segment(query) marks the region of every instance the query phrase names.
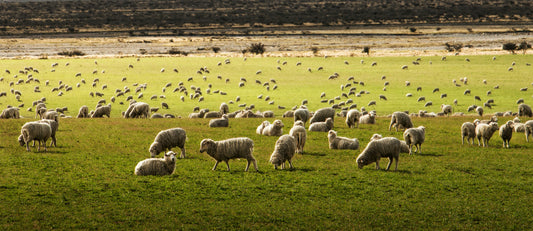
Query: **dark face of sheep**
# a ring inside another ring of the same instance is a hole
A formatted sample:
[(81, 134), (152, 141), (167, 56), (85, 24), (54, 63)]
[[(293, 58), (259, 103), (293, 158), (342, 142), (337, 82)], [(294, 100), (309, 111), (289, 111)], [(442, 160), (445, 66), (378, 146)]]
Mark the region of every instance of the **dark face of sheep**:
[(201, 141), (200, 146), (200, 153), (207, 152), (208, 148), (209, 150), (210, 144), (211, 146), (214, 142), (213, 140), (209, 139), (205, 139)]
[(157, 142), (155, 142), (150, 146), (149, 151), (152, 156), (155, 156), (159, 154), (160, 151), (161, 153), (161, 151), (159, 146), (161, 145)]
[(21, 146), (24, 146), (25, 145), (25, 141), (24, 140), (23, 135), (21, 135), (18, 137), (18, 141)]
[(366, 160), (364, 159), (359, 159), (357, 160), (358, 168), (361, 169), (366, 165), (367, 165)]

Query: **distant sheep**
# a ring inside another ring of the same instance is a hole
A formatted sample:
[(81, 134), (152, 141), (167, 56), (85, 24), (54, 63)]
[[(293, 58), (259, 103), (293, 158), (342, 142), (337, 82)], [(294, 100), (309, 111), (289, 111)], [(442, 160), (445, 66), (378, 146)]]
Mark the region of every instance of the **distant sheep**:
[(462, 124), (461, 129), (461, 133), (462, 143), (464, 146), (464, 142), (465, 136), (467, 139), (467, 144), (471, 138), (471, 142), (469, 142), (473, 145), (474, 144), (474, 140), (476, 136), (476, 132), (475, 130), (476, 126), (474, 123), (470, 122), (466, 122)]
[(307, 136), (307, 132), (304, 126), (304, 125), (303, 121), (296, 121), (290, 131), (289, 134), (295, 138), (297, 144), (296, 149), (296, 153), (303, 154), (303, 151), (305, 144)]
[(267, 126), (266, 125), (262, 131), (262, 135), (271, 136), (279, 136), (283, 135), (283, 130), (281, 129), (285, 126), (284, 125), (281, 120), (276, 120), (272, 123)]
[(89, 118), (89, 110), (88, 106), (84, 105), (81, 107), (80, 107), (77, 117), (78, 118)]
[(367, 113), (369, 114), (362, 115), (359, 119), (359, 123), (362, 124), (375, 124), (375, 119), (376, 115), (373, 113)]
[(404, 128), (405, 129), (411, 128), (414, 126), (413, 125), (410, 118), (408, 114), (404, 112), (396, 111), (398, 112), (394, 112), (391, 117), (391, 121), (389, 127), (389, 132), (393, 126), (397, 129), (395, 130), (398, 131), (398, 129), (400, 126)]
[(327, 118), (331, 118), (333, 122), (334, 121), (335, 111), (333, 108), (327, 107), (329, 108), (322, 108), (316, 111), (312, 117), (311, 116), (310, 122), (311, 124), (317, 122), (325, 122)]
[(104, 115), (110, 118), (111, 108), (111, 104), (107, 104), (109, 105), (106, 105), (99, 107), (94, 110), (94, 114), (90, 117), (95, 118), (100, 118), (104, 116)]
[(185, 158), (185, 143), (187, 138), (185, 130), (181, 128), (170, 128), (172, 129), (163, 130), (158, 133), (155, 138), (149, 149), (152, 158), (159, 154), (161, 152), (168, 150), (170, 151), (172, 147), (179, 147), (181, 150), (181, 158)]
[(221, 117), (223, 118), (211, 119), (209, 122), (209, 127), (229, 127), (229, 120), (227, 115), (225, 114)]
[(165, 175), (170, 175), (174, 172), (175, 168), (176, 160), (176, 153), (172, 151), (168, 151), (170, 152), (165, 153), (163, 158), (150, 158), (139, 162), (135, 167), (134, 174), (139, 176), (152, 175), (160, 176)]
[(290, 167), (292, 170), (293, 166), (291, 160), (294, 155), (296, 150), (297, 142), (293, 136), (289, 135), (283, 135), (278, 138), (278, 139), (275, 144), (275, 147), (273, 152), (271, 155), (269, 162), (273, 164), (276, 170), (278, 166), (282, 166), (281, 167), (282, 170), (285, 166), (285, 162), (288, 161)]
[(22, 126), (21, 131), (21, 135), (17, 138), (21, 146), (26, 145), (26, 150), (30, 152), (29, 143), (31, 141), (37, 140), (39, 145), (38, 146), (38, 150), (39, 152), (42, 144), (44, 145), (44, 150), (47, 151), (46, 144), (47, 141), (50, 137), (52, 133), (52, 129), (50, 125), (46, 123), (34, 122), (27, 122)]
[(57, 121), (59, 121), (59, 113), (55, 111), (47, 111), (45, 112), (40, 114), (41, 116), (40, 120), (41, 119), (49, 119)]
[(4, 109), (0, 115), (0, 119), (18, 119), (20, 118), (20, 114), (19, 109), (14, 107), (12, 107)]
[(443, 113), (448, 116), (451, 114), (452, 114), (453, 110), (452, 106), (451, 105), (447, 105), (443, 104), (441, 106), (442, 113)]
[(198, 113), (193, 113), (189, 114), (189, 116), (187, 117), (192, 118), (204, 118), (204, 114), (205, 115), (207, 111), (205, 109), (201, 109)]
[(133, 102), (135, 103), (131, 103), (128, 108), (124, 114), (124, 118), (150, 118), (150, 107), (147, 103), (141, 102)]
[(476, 137), (478, 141), (478, 146), (482, 146), (480, 145), (483, 144), (483, 147), (488, 147), (488, 143), (490, 139), (495, 131), (498, 131), (499, 128), (497, 123), (496, 122), (492, 122), (489, 124), (478, 124), (476, 127)]
[(523, 103), (518, 106), (518, 116), (524, 116), (533, 117), (533, 114), (530, 106), (526, 104)]
[(354, 138), (349, 138), (337, 136), (337, 132), (333, 130), (329, 130), (328, 135), (329, 148), (332, 149), (348, 149), (355, 150), (359, 149), (359, 143), (358, 139)]
[(345, 123), (349, 128), (358, 127), (359, 123), (359, 120), (361, 116), (361, 113), (356, 109), (352, 109), (347, 112)]
[(301, 108), (294, 111), (294, 120), (295, 122), (299, 120), (303, 122), (305, 126), (305, 124), (310, 118), (310, 112), (306, 109)]
[(513, 121), (510, 120), (499, 128), (499, 135), (501, 138), (503, 142), (503, 147), (506, 148), (506, 147), (509, 148), (509, 141), (511, 140), (513, 131)]
[(420, 126), (416, 128), (410, 128), (406, 129), (403, 135), (405, 141), (408, 146), (409, 150), (409, 154), (411, 155), (413, 151), (412, 150), (413, 145), (416, 149), (416, 151), (415, 152), (420, 154), (421, 150), (421, 144), (424, 142), (425, 138), (425, 128), (424, 126)]
[(224, 161), (227, 166), (227, 171), (230, 171), (230, 167), (228, 161), (231, 159), (243, 158), (247, 159), (247, 165), (244, 171), (248, 171), (251, 162), (254, 166), (257, 172), (258, 171), (257, 164), (255, 159), (252, 154), (253, 153), (254, 143), (250, 138), (244, 137), (234, 138), (220, 141), (215, 141), (211, 139), (203, 139), (200, 143), (200, 153), (206, 152), (211, 157), (217, 161), (212, 169), (215, 170), (220, 161)]
[(389, 170), (393, 160), (396, 160), (395, 172), (397, 169), (399, 156), (401, 149), (401, 142), (397, 138), (391, 137), (386, 137), (370, 141), (364, 150), (360, 154), (357, 158), (356, 161), (360, 169), (369, 164), (376, 162), (376, 169), (380, 169), (379, 162), (380, 158), (389, 158), (389, 162), (386, 170)]
[(311, 125), (309, 127), (309, 131), (326, 132), (327, 132), (332, 129), (333, 129), (334, 124), (332, 119), (331, 118), (327, 118), (325, 122), (317, 122), (311, 123)]

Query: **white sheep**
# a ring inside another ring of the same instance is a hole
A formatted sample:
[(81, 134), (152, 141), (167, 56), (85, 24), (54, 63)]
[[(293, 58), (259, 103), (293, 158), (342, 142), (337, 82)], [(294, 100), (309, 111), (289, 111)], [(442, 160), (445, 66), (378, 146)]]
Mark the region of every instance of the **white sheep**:
[(453, 113), (453, 107), (451, 105), (447, 105), (443, 104), (441, 106), (442, 113), (443, 113), (448, 116)]
[(282, 170), (285, 166), (285, 162), (288, 161), (290, 167), (292, 170), (293, 166), (291, 160), (296, 150), (297, 143), (294, 137), (290, 135), (281, 135), (276, 142), (274, 150), (272, 154), (271, 155), (269, 162), (273, 164), (276, 170), (278, 166), (282, 166), (281, 167)]
[(533, 113), (531, 107), (529, 105), (522, 103), (518, 106), (518, 116), (524, 116), (533, 117)]
[(370, 141), (364, 150), (360, 154), (357, 158), (356, 161), (360, 169), (369, 164), (376, 162), (376, 169), (380, 169), (379, 162), (380, 158), (389, 158), (389, 162), (386, 170), (389, 170), (393, 160), (396, 160), (395, 172), (397, 169), (399, 156), (401, 149), (401, 142), (397, 138), (391, 137), (386, 137), (379, 139)]
[(158, 133), (155, 138), (149, 149), (152, 158), (159, 154), (159, 153), (164, 151), (169, 150), (174, 147), (179, 147), (181, 150), (181, 158), (185, 158), (185, 143), (187, 138), (185, 130), (181, 128), (170, 128), (172, 129), (163, 130)]
[(225, 113), (221, 118), (213, 119), (212, 118), (209, 122), (209, 127), (228, 127), (229, 125), (229, 120), (227, 115)]
[(84, 105), (81, 107), (80, 107), (77, 117), (78, 118), (88, 118), (89, 116), (89, 110), (88, 106)]
[(372, 113), (367, 113), (369, 114), (362, 115), (359, 119), (359, 124), (375, 124), (375, 120), (376, 114)]
[(233, 138), (220, 141), (215, 141), (211, 139), (203, 139), (200, 143), (200, 153), (206, 152), (211, 157), (217, 161), (212, 169), (215, 170), (220, 161), (224, 161), (227, 166), (227, 171), (230, 171), (230, 167), (228, 161), (231, 159), (243, 158), (247, 159), (247, 165), (244, 171), (248, 171), (251, 162), (254, 166), (257, 172), (258, 170), (256, 161), (252, 154), (253, 153), (254, 143), (250, 138), (244, 137), (237, 138)]
[(329, 130), (328, 135), (329, 148), (332, 149), (350, 149), (355, 150), (359, 149), (359, 143), (358, 139), (354, 138), (349, 138), (337, 136), (337, 132), (333, 130)]
[(499, 135), (501, 138), (503, 142), (503, 146), (505, 149), (505, 147), (509, 148), (509, 141), (511, 140), (513, 131), (513, 122), (514, 121), (510, 120), (509, 121), (501, 126), (500, 125), (499, 131)]
[(170, 175), (174, 172), (175, 168), (176, 160), (176, 153), (172, 151), (168, 151), (170, 152), (165, 153), (163, 158), (151, 158), (140, 161), (135, 167), (134, 174), (139, 176), (154, 175), (159, 176), (166, 175)]
[(150, 118), (150, 108), (149, 104), (142, 102), (134, 102), (130, 104), (128, 108), (124, 114), (124, 118)]
[(394, 112), (391, 117), (391, 121), (389, 127), (389, 132), (393, 126), (397, 129), (395, 130), (398, 131), (398, 129), (400, 126), (404, 128), (405, 129), (411, 128), (414, 126), (413, 125), (410, 118), (408, 114), (404, 112), (396, 111), (398, 112)]
[(331, 118), (327, 118), (325, 122), (317, 122), (311, 123), (311, 125), (309, 127), (309, 131), (326, 132), (327, 132), (332, 129), (333, 129), (334, 124), (332, 119)]
[[(409, 147), (405, 141), (404, 140), (400, 140), (401, 144), (400, 153), (409, 153)], [(383, 138), (382, 135), (378, 134), (373, 134), (373, 135), (370, 140), (370, 141), (377, 140)]]
[(264, 128), (270, 125), (270, 122), (268, 121), (263, 121), (256, 129), (256, 134), (262, 135), (263, 133)]
[(305, 126), (305, 124), (310, 118), (310, 113), (307, 109), (301, 108), (296, 110), (295, 109), (293, 116), (294, 114), (294, 120), (295, 122), (299, 120), (303, 122)]
[(20, 113), (18, 108), (14, 107), (11, 107), (4, 109), (0, 115), (0, 119), (11, 119), (11, 118), (15, 119), (19, 119), (20, 117)]
[(333, 108), (329, 107), (327, 108), (322, 108), (316, 111), (311, 118), (310, 121), (311, 124), (317, 122), (322, 122), (326, 121), (327, 118), (331, 118), (333, 122), (334, 121), (335, 111)]
[(281, 120), (276, 120), (272, 123), (267, 126), (266, 125), (262, 131), (262, 135), (273, 136), (279, 136), (283, 135), (283, 130), (281, 129), (285, 126), (284, 125)]
[(111, 104), (107, 104), (109, 105), (106, 105), (98, 107), (94, 110), (94, 114), (92, 114), (91, 118), (100, 118), (104, 116), (104, 115), (110, 118), (111, 108)]
[[(53, 145), (55, 148), (56, 146), (56, 136), (55, 136), (58, 129), (59, 123), (56, 121), (55, 120), (43, 119), (44, 120), (36, 121), (37, 122), (49, 124), (52, 130), (50, 136), (52, 140), (50, 144), (51, 147)], [(35, 139), (34, 142), (35, 144)]]
[(40, 151), (41, 143), (44, 145), (44, 150), (47, 151), (46, 144), (47, 140), (51, 137), (52, 129), (50, 125), (46, 123), (34, 122), (27, 122), (22, 126), (21, 131), (21, 135), (17, 138), (21, 146), (26, 145), (26, 150), (30, 152), (29, 143), (30, 141), (37, 140), (39, 144), (38, 151)]
[[(55, 111), (45, 111), (45, 112), (40, 114), (41, 118), (39, 119), (49, 119), (57, 121), (59, 121), (59, 113)], [(44, 110), (46, 110), (45, 108)]]
[(412, 153), (412, 148), (414, 145), (416, 149), (415, 153), (421, 153), (421, 144), (424, 142), (425, 138), (425, 128), (424, 126), (420, 126), (416, 128), (409, 128), (404, 131), (403, 136), (405, 141), (408, 146), (410, 156)]
[(303, 154), (303, 151), (305, 144), (307, 136), (307, 132), (304, 126), (304, 125), (303, 121), (296, 121), (290, 131), (289, 134), (295, 138), (297, 144), (296, 149), (296, 153)]
[(358, 127), (359, 123), (359, 120), (361, 116), (361, 113), (356, 109), (352, 109), (347, 112), (345, 123), (350, 128), (354, 127)]
[(462, 143), (464, 146), (464, 142), (465, 136), (467, 139), (467, 144), (471, 138), (471, 142), (470, 142), (473, 146), (476, 135), (476, 130), (475, 132), (476, 126), (474, 123), (470, 122), (464, 122), (461, 127), (461, 131)]
[(533, 134), (533, 120), (528, 120), (530, 121), (526, 121), (525, 126), (525, 131), (526, 141), (529, 142), (529, 135)]
[(476, 137), (478, 141), (478, 147), (479, 145), (480, 147), (483, 142), (483, 147), (488, 147), (488, 143), (490, 139), (495, 131), (498, 131), (499, 127), (497, 123), (496, 122), (492, 122), (489, 124), (478, 124), (476, 127)]

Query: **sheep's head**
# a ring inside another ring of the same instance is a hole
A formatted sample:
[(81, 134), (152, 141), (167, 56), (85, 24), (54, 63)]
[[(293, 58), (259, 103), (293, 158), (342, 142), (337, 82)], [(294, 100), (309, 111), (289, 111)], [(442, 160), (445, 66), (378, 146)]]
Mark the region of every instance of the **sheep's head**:
[(358, 165), (358, 168), (361, 169), (365, 166), (368, 165), (367, 160), (364, 158), (362, 158), (358, 157), (356, 161)]
[(499, 129), (498, 123), (494, 122), (490, 122), (489, 125), (491, 129), (491, 130), (495, 131)]
[(161, 149), (161, 144), (158, 142), (153, 142), (150, 147), (149, 150), (150, 153), (152, 157), (154, 157), (159, 154), (162, 150)]
[(370, 140), (371, 141), (375, 140), (379, 140), (379, 139), (383, 138), (382, 135), (378, 134), (373, 134), (373, 135)]
[(24, 140), (23, 135), (21, 135), (18, 137), (18, 141), (21, 146), (24, 146), (25, 145), (25, 141)]
[(293, 128), (295, 126), (300, 126), (304, 127), (304, 122), (300, 120), (298, 120), (293, 124)]
[(284, 125), (281, 120), (275, 120), (273, 123), (275, 127), (279, 128), (283, 128), (284, 126)]
[(214, 141), (211, 139), (203, 139), (200, 144), (200, 153), (207, 152), (207, 151), (212, 144), (214, 144)]
[(165, 153), (164, 159), (167, 161), (175, 162), (176, 160), (176, 153), (172, 151), (168, 151), (170, 152)]
[(337, 132), (333, 130), (329, 130), (328, 135), (328, 139), (332, 139), (336, 137), (337, 136)]

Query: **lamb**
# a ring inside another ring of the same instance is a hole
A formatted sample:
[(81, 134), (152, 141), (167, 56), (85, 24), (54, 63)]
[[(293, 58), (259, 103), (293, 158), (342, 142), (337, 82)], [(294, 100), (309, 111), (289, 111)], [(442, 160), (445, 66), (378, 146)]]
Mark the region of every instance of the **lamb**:
[(311, 116), (310, 122), (311, 124), (317, 122), (325, 122), (327, 118), (331, 118), (333, 123), (334, 119), (335, 113), (335, 110), (332, 108), (327, 107), (329, 108), (322, 108), (316, 111), (312, 117)]
[(78, 118), (88, 118), (89, 116), (89, 111), (88, 106), (84, 105), (81, 107), (80, 107), (77, 117)]
[(283, 135), (278, 138), (278, 139), (275, 144), (275, 148), (270, 158), (269, 162), (273, 164), (276, 170), (278, 166), (282, 166), (281, 167), (282, 170), (285, 166), (285, 162), (288, 161), (290, 167), (292, 170), (293, 166), (291, 160), (294, 155), (296, 149), (297, 143), (297, 142), (293, 136), (289, 135)]
[(4, 109), (0, 115), (0, 119), (11, 119), (9, 118), (19, 119), (20, 117), (19, 109), (14, 107), (11, 107)]
[(290, 131), (289, 134), (295, 138), (297, 144), (296, 147), (296, 153), (303, 154), (303, 150), (304, 148), (307, 136), (307, 132), (304, 126), (304, 125), (303, 121), (296, 121)]
[(386, 170), (389, 170), (393, 160), (396, 160), (395, 172), (397, 169), (399, 156), (401, 149), (401, 142), (397, 138), (391, 137), (386, 137), (379, 139), (370, 141), (364, 150), (360, 154), (357, 158), (356, 161), (360, 169), (369, 164), (376, 161), (376, 169), (380, 169), (379, 162), (380, 158), (389, 158), (389, 163)]
[(229, 125), (229, 120), (227, 115), (225, 113), (222, 117), (222, 118), (215, 119), (211, 119), (209, 122), (209, 127), (228, 127)]
[(511, 140), (513, 131), (513, 121), (509, 120), (506, 124), (502, 125), (499, 129), (499, 135), (501, 138), (503, 142), (503, 146), (505, 149), (505, 147), (509, 148), (509, 141)]
[(409, 153), (411, 156), (412, 152), (413, 145), (416, 149), (415, 153), (420, 153), (421, 151), (421, 144), (424, 142), (425, 138), (425, 128), (424, 126), (420, 126), (416, 128), (409, 128), (405, 130), (403, 136), (405, 141), (409, 148)]
[[(44, 120), (36, 121), (36, 122), (49, 124), (52, 130), (51, 129), (51, 134), (50, 136), (52, 140), (50, 144), (51, 147), (53, 145), (55, 148), (56, 146), (56, 138), (55, 136), (58, 129), (59, 123), (56, 121), (55, 120), (43, 119)], [(34, 142), (35, 144), (35, 139)]]
[(461, 129), (462, 145), (464, 145), (464, 140), (466, 136), (467, 140), (467, 144), (472, 138), (471, 144), (473, 145), (474, 144), (474, 140), (476, 136), (476, 130), (475, 132), (476, 126), (474, 123), (470, 122), (466, 122), (462, 124)]
[(141, 102), (132, 102), (124, 114), (124, 118), (150, 118), (150, 107), (147, 103)]
[(348, 111), (346, 117), (346, 121), (345, 119), (346, 124), (349, 128), (358, 127), (359, 123), (359, 120), (361, 116), (361, 113), (356, 109), (352, 109)]
[(94, 110), (94, 114), (92, 114), (91, 118), (100, 118), (104, 116), (104, 115), (110, 118), (111, 108), (111, 104), (107, 104), (109, 105), (106, 105), (99, 107)]
[(375, 116), (377, 116), (373, 113), (369, 113), (365, 115), (362, 115), (359, 119), (359, 124), (375, 124)]
[(359, 143), (358, 139), (354, 138), (353, 139), (344, 137), (337, 136), (337, 132), (333, 130), (329, 130), (328, 135), (329, 148), (332, 149), (348, 149), (355, 150), (359, 149)]
[(327, 132), (332, 129), (333, 129), (334, 124), (332, 119), (331, 118), (327, 118), (325, 122), (319, 122), (311, 123), (311, 125), (309, 127), (309, 131), (326, 132)]
[(393, 126), (397, 129), (395, 130), (398, 131), (398, 127), (402, 126), (405, 129), (411, 128), (414, 126), (413, 125), (410, 118), (408, 114), (404, 112), (396, 111), (398, 112), (394, 112), (391, 117), (391, 121), (389, 127), (389, 132)]
[(453, 109), (451, 105), (447, 105), (443, 104), (441, 106), (442, 113), (443, 113), (448, 116), (451, 114), (452, 114)]
[(159, 154), (160, 152), (164, 151), (169, 150), (174, 147), (179, 147), (181, 150), (181, 158), (185, 158), (185, 143), (187, 138), (185, 130), (181, 128), (170, 128), (172, 129), (163, 130), (158, 133), (155, 138), (149, 149), (152, 158)]
[(52, 133), (52, 129), (50, 125), (46, 123), (34, 122), (27, 122), (22, 126), (21, 131), (21, 135), (17, 138), (21, 146), (26, 145), (26, 150), (30, 152), (29, 143), (31, 141), (36, 140), (39, 142), (38, 151), (40, 151), (41, 143), (44, 145), (44, 150), (47, 151), (46, 144), (47, 141), (50, 137)]
[(203, 139), (200, 143), (200, 153), (206, 152), (211, 157), (217, 161), (212, 169), (212, 170), (216, 170), (217, 165), (222, 161), (226, 162), (227, 167), (227, 171), (230, 171), (230, 167), (228, 162), (230, 159), (243, 158), (247, 159), (247, 165), (244, 171), (248, 171), (250, 164), (252, 162), (257, 172), (258, 170), (259, 172), (256, 161), (252, 154), (253, 153), (254, 143), (250, 138), (246, 137), (240, 137), (238, 138), (233, 138), (220, 141), (215, 141), (211, 139)]
[(498, 124), (496, 122), (492, 122), (489, 124), (478, 124), (475, 129), (476, 133), (476, 137), (478, 141), (478, 147), (479, 145), (480, 147), (483, 142), (483, 147), (488, 147), (488, 143), (494, 132), (498, 130), (499, 128)]
[(140, 176), (152, 175), (161, 176), (166, 175), (170, 175), (174, 172), (175, 168), (176, 160), (176, 153), (172, 151), (166, 152), (163, 158), (150, 158), (139, 162), (135, 167), (134, 174)]
[(518, 116), (524, 116), (533, 117), (533, 113), (530, 106), (526, 104), (523, 103), (518, 106)]
[(285, 126), (284, 125), (281, 120), (275, 120), (273, 123), (266, 126), (264, 128), (262, 131), (262, 135), (273, 136), (279, 136), (283, 135), (283, 130), (281, 129)]
[(310, 113), (307, 109), (301, 108), (294, 111), (294, 120), (295, 122), (299, 120), (303, 122), (305, 126), (305, 124), (310, 118)]

